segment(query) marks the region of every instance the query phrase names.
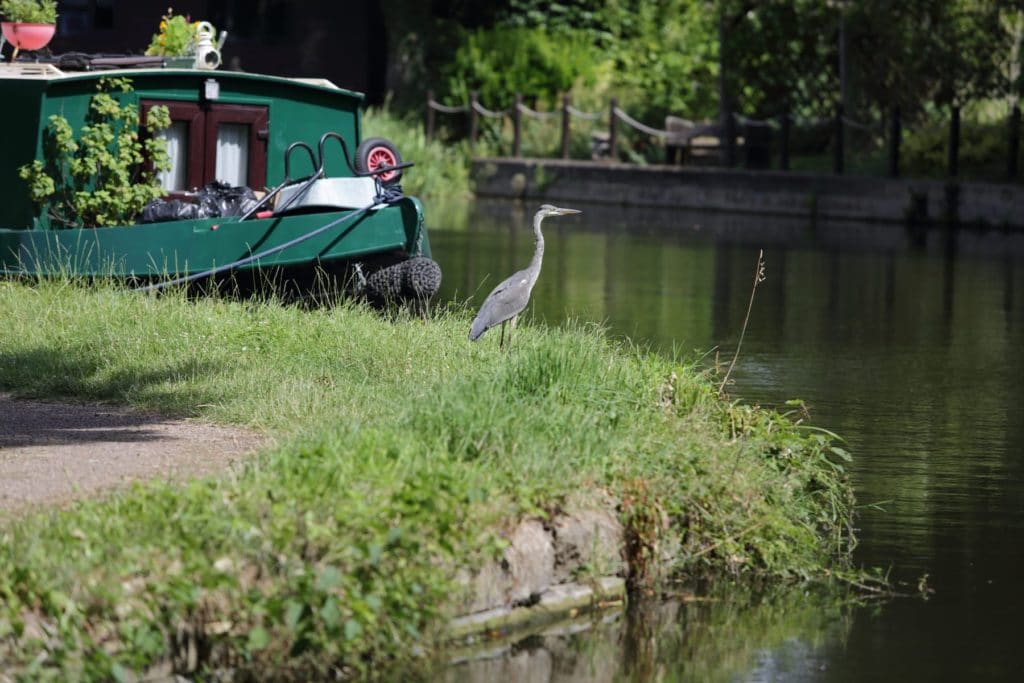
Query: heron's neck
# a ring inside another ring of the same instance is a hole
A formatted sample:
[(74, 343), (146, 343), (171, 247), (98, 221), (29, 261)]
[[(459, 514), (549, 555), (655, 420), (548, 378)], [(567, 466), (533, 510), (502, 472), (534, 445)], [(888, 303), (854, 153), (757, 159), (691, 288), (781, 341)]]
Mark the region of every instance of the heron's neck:
[(538, 276), (541, 268), (544, 250), (544, 239), (541, 230), (541, 223), (544, 217), (539, 215), (534, 218), (535, 251), (530, 265), (530, 269), (534, 274), (534, 280)]

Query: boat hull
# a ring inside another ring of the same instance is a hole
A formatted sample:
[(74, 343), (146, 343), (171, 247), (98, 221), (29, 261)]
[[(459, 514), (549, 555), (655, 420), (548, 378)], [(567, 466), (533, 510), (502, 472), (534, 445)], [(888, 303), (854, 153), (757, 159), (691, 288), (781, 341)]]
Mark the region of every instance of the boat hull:
[(288, 215), (238, 222), (237, 218), (215, 218), (106, 228), (53, 230), (0, 230), (0, 274), (7, 276), (51, 276), (145, 278), (177, 277), (199, 273), (239, 261), (298, 239), (336, 220), (337, 225), (273, 254), (239, 266), (238, 270), (302, 266), (363, 259), (376, 255), (400, 252), (407, 256), (430, 255), (420, 202), (407, 196), (392, 204), (348, 219), (351, 210)]

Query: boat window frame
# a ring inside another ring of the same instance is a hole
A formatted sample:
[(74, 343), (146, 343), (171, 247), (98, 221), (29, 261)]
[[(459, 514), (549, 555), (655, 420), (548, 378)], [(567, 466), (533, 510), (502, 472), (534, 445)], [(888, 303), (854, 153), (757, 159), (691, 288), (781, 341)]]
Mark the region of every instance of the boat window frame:
[(266, 187), (267, 142), (269, 135), (269, 116), (268, 107), (264, 106), (221, 103), (210, 106), (206, 113), (205, 128), (205, 158), (204, 169), (209, 170), (204, 174), (207, 178), (206, 183), (215, 179), (219, 125), (223, 123), (235, 123), (249, 126), (248, 166), (246, 173), (248, 187), (258, 192)]
[(155, 106), (166, 106), (172, 122), (184, 122), (188, 124), (186, 187), (185, 191), (171, 191), (170, 196), (179, 195), (198, 189), (215, 180), (218, 128), (221, 123), (237, 123), (249, 126), (249, 143), (248, 166), (246, 170), (247, 186), (256, 191), (265, 189), (267, 181), (267, 145), (269, 137), (269, 107), (265, 105), (255, 105), (228, 103), (202, 103), (179, 100), (168, 100), (146, 97), (139, 100), (140, 121), (145, 121), (150, 109)]

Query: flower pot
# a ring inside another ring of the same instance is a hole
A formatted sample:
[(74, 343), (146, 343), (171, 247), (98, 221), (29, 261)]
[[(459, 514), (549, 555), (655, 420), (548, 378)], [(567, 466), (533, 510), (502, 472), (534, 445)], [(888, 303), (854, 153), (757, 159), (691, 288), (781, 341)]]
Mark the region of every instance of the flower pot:
[(37, 50), (46, 46), (52, 38), (55, 32), (55, 24), (22, 23), (17, 22), (1, 22), (0, 26), (4, 38), (19, 50)]

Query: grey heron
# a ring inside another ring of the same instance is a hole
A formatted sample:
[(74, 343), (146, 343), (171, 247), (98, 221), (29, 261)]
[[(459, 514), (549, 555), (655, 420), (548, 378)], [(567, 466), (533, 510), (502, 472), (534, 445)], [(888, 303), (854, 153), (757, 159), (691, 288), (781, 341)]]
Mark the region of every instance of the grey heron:
[(511, 321), (512, 328), (509, 332), (509, 345), (517, 317), (527, 306), (531, 293), (540, 273), (544, 251), (544, 239), (540, 226), (545, 217), (566, 215), (581, 213), (575, 209), (555, 207), (549, 204), (543, 204), (534, 217), (533, 226), (535, 238), (535, 252), (528, 267), (515, 273), (500, 283), (486, 298), (472, 324), (469, 336), (470, 341), (476, 341), (489, 329), (499, 324), (503, 327), (499, 347), (504, 348), (505, 323)]

